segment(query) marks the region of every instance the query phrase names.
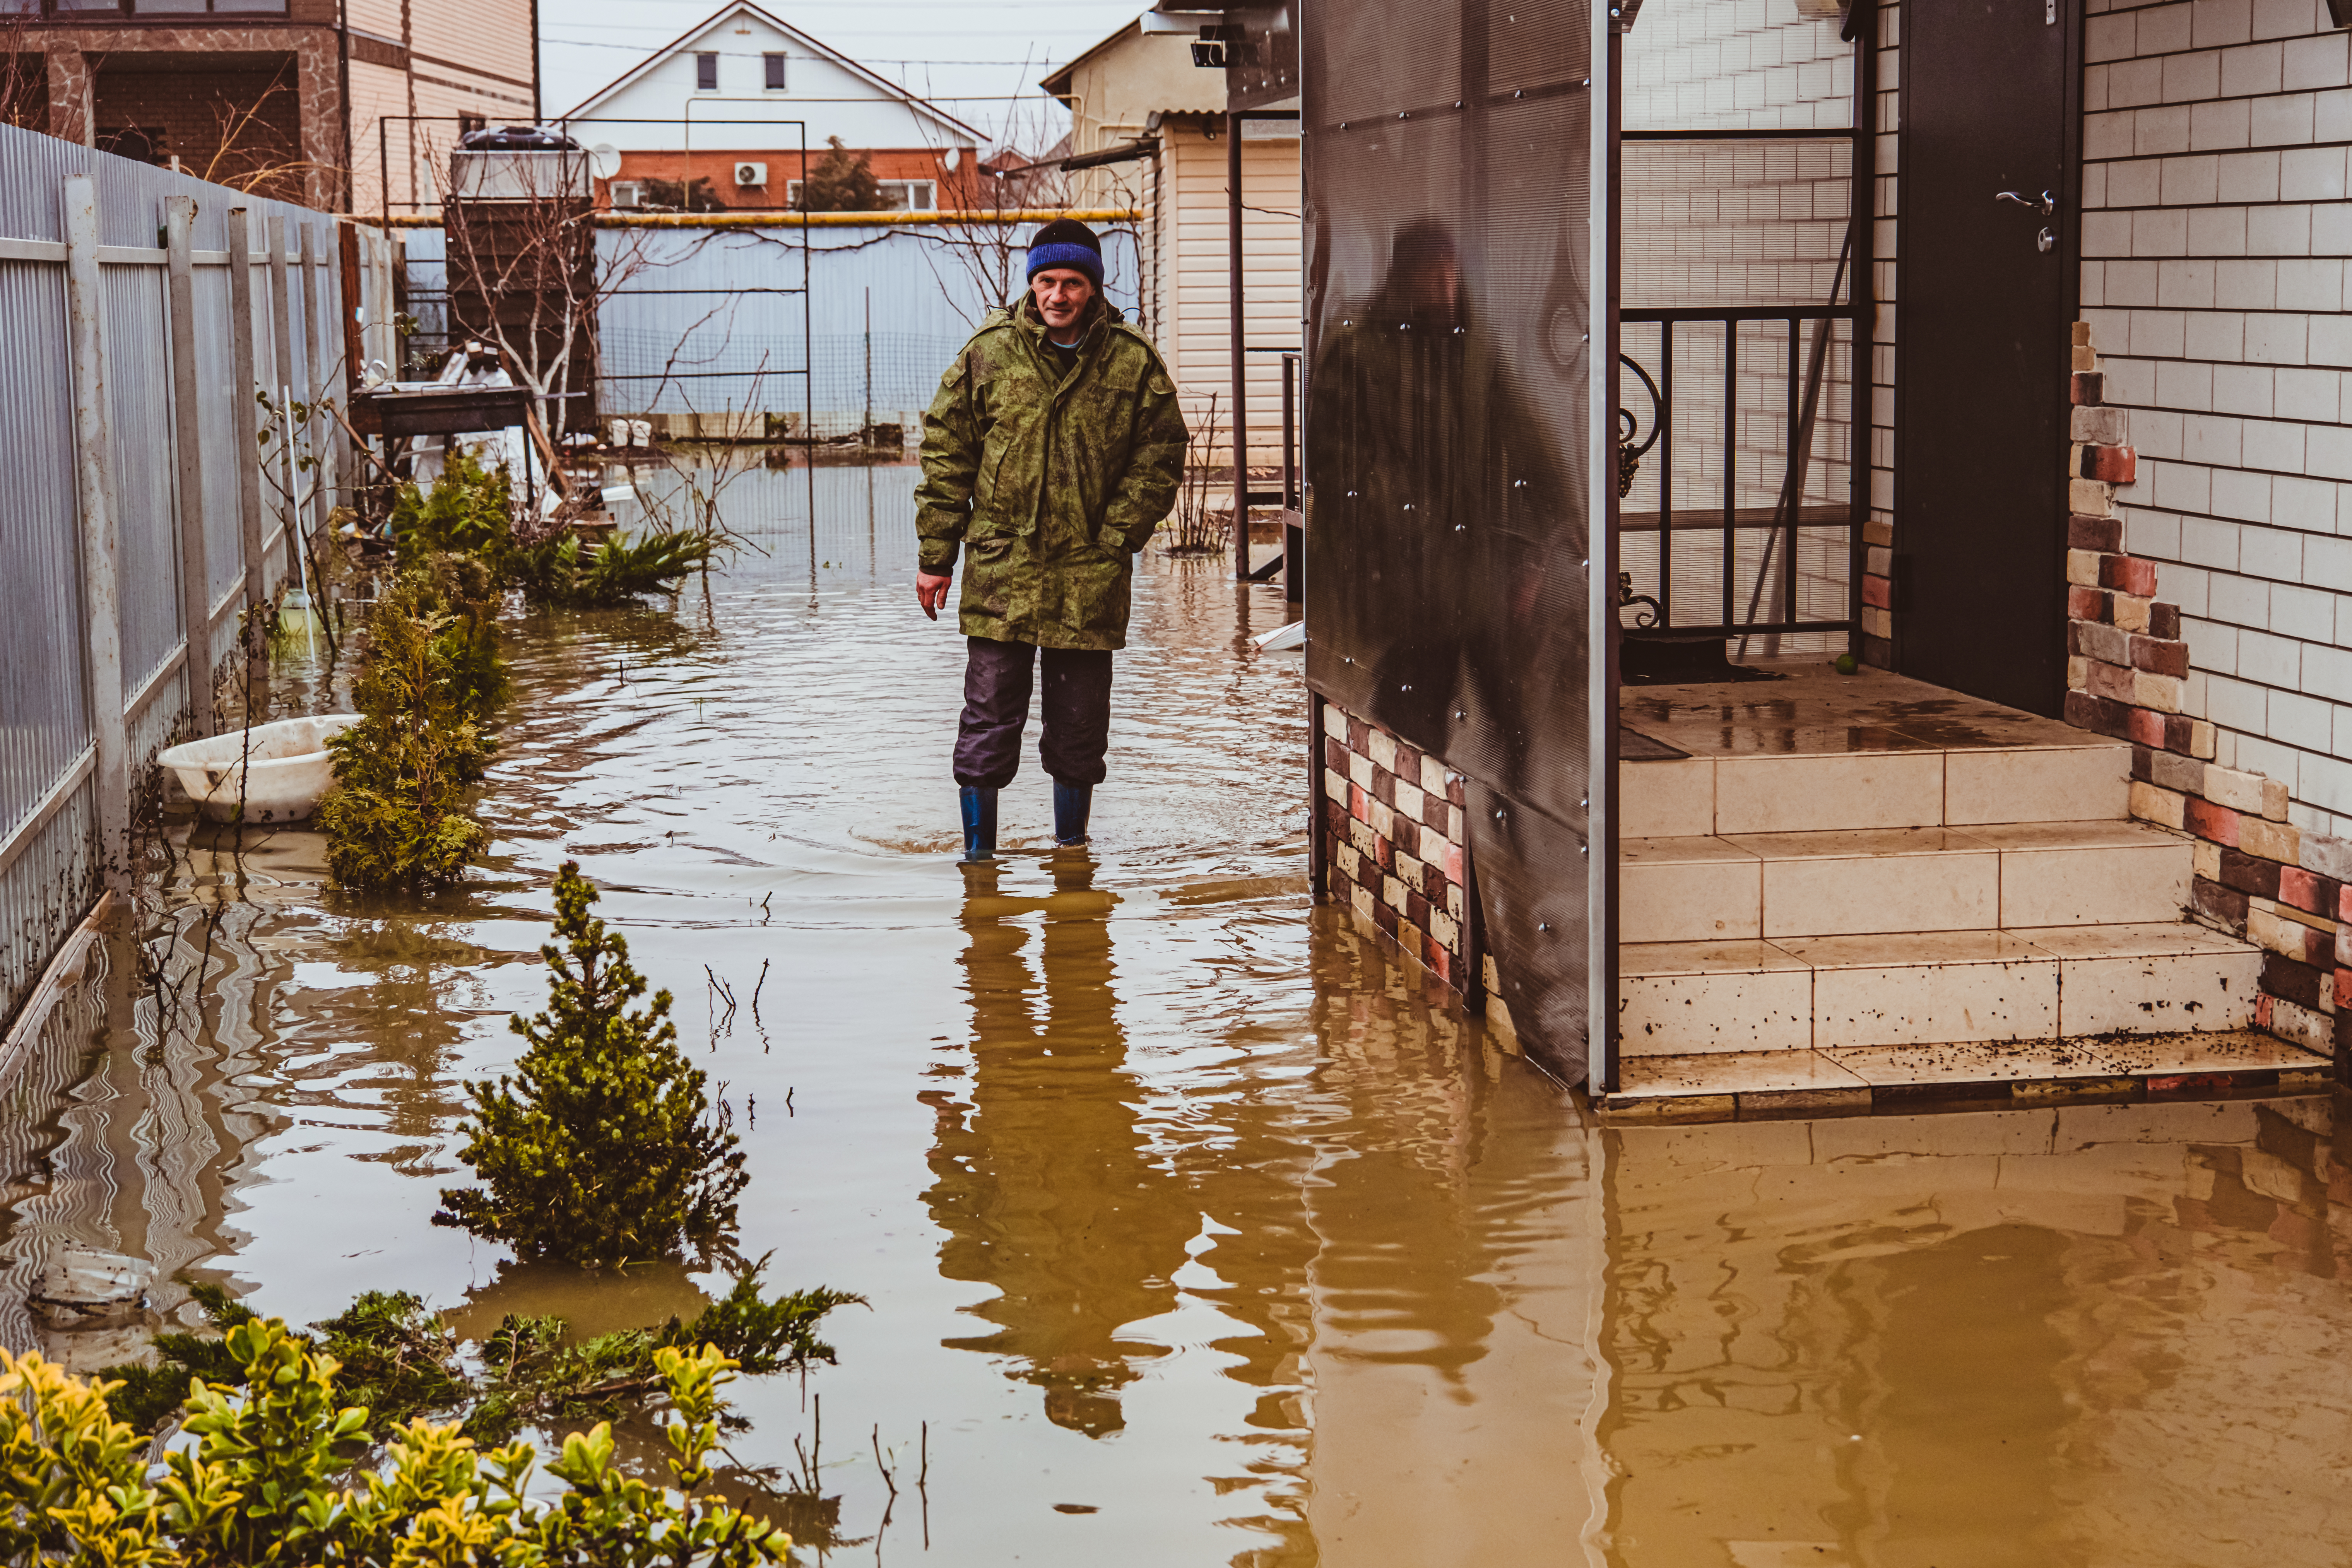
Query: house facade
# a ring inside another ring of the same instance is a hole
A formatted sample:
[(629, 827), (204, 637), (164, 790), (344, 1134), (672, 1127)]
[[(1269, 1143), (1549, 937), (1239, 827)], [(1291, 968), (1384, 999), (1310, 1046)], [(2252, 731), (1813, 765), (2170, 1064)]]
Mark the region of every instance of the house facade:
[(1318, 884), (1615, 1115), (1702, 1119), (2312, 1088), (2340, 1073), (2351, 972), (2345, 600), (2341, 379), (2352, 362), (2344, 274), (2352, 90), (2345, 33), (2319, 0), (2062, 1), (2037, 7), (1822, 6), (1444, 6), (1419, 16), (1333, 0), (1306, 9), (1168, 7), (1217, 43), (1237, 105), (1305, 94), (1308, 682), (1316, 700)]
[(320, 208), (373, 211), (386, 199), (415, 201), (403, 143), (428, 134), (423, 116), (477, 125), (537, 118), (539, 62), (534, 0), (260, 0), (157, 8), (119, 0), (103, 5), (40, 4), (14, 23), (11, 119), (57, 136)]
[[(1196, 67), (1192, 53), (1197, 29), (1148, 14), (1109, 36), (1041, 83), (1072, 116), (1066, 199), (1079, 209), (1137, 209), (1142, 271), (1140, 320), (1175, 371), (1189, 421), (1203, 429), (1213, 413), (1218, 434), (1213, 461), (1231, 462), (1232, 389), (1228, 98), (1223, 71)], [(1282, 352), (1298, 349), (1301, 288), (1299, 142), (1295, 120), (1253, 120), (1242, 121), (1244, 338), (1244, 358), (1251, 465), (1270, 469), (1281, 463)]]
[(600, 205), (625, 209), (688, 204), (702, 209), (787, 209), (798, 203), (804, 160), (813, 170), (836, 138), (850, 155), (866, 160), (877, 181), (881, 211), (951, 210), (973, 205), (982, 188), (977, 153), (984, 139), (978, 131), (745, 0), (739, 0), (702, 21), (562, 117), (562, 126), (585, 146), (605, 150), (597, 184)]

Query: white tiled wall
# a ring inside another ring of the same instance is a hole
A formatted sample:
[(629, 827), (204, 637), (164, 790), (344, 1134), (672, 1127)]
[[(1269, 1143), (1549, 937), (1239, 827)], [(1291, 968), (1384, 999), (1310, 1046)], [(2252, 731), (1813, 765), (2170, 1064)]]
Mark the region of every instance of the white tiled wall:
[(2347, 151), (2352, 132), (2352, 37), (2329, 26), (2324, 0), (2185, 0), (2143, 6), (2086, 0), (2082, 299), (2107, 369), (2107, 401), (2129, 407), (2139, 482), (2121, 491), (2128, 551), (2159, 561), (2159, 596), (2181, 605), (2191, 659), (2189, 708), (2220, 727), (2220, 762), (2285, 781), (2300, 826), (2352, 833), (2352, 431), (2340, 421), (2352, 405), (2352, 321), (2345, 274), (2352, 246), (2352, 203), (2347, 203)]
[(1850, 124), (1853, 87), (1851, 49), (1840, 41), (1836, 16), (1808, 15), (1790, 0), (1648, 0), (1625, 42), (1622, 122), (1627, 130), (1838, 127)]

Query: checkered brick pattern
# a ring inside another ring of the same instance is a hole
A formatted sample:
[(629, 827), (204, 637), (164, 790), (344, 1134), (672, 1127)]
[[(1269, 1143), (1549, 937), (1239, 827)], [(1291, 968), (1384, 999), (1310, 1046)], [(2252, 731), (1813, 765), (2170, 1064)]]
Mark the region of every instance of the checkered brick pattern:
[(1350, 909), (1456, 990), (1466, 990), (1465, 781), (1438, 762), (1375, 725), (1327, 703), (1323, 710), (1321, 807), (1326, 826), (1331, 900)]
[(2064, 713), (2070, 723), (2134, 744), (2130, 815), (2196, 837), (2190, 914), (2199, 921), (2252, 942), (2265, 952), (2256, 1022), (2272, 1032), (2336, 1057), (2340, 1074), (2352, 1051), (2352, 841), (2299, 829), (2289, 822), (2290, 791), (2284, 782), (2217, 763), (2217, 726), (2182, 712), (2190, 657), (2177, 605), (2158, 601), (2157, 563), (2125, 552), (2114, 492), (2137, 472), (2124, 411), (2103, 405), (2104, 382), (2090, 323), (2075, 323), (2072, 386), (2074, 446), (2070, 454), (2068, 685)]

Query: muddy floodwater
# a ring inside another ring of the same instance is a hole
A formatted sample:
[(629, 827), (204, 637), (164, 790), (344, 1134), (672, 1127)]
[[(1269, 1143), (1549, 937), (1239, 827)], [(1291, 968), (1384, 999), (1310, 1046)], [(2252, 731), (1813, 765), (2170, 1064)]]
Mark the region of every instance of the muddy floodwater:
[(557, 1311), (600, 1329), (687, 1310), (724, 1276), (656, 1270), (622, 1280), (532, 1269), (429, 1219), (455, 1163), (465, 1083), (512, 1062), (508, 1014), (541, 1005), (552, 871), (576, 857), (727, 1101), (750, 1153), (740, 1247), (781, 1285), (828, 1284), (871, 1299), (828, 1322), (839, 1366), (740, 1384), (739, 1464), (761, 1468), (812, 1561), (1072, 1565), (1628, 1563), (1669, 1568), (2279, 1567), (2352, 1561), (2351, 1148), (2326, 1098), (1611, 1130), (1336, 913), (1307, 903), (1306, 710), (1297, 654), (1260, 655), (1245, 639), (1286, 618), (1277, 590), (1234, 587), (1222, 564), (1150, 560), (1141, 574), (1091, 854), (1050, 857), (1048, 787), (1030, 749), (1003, 811), (1009, 854), (993, 872), (959, 868), (950, 755), (963, 645), (912, 605), (908, 469), (821, 470), (812, 533), (802, 472), (752, 474), (726, 502), (753, 544), (668, 609), (514, 619), (515, 695), (482, 805), (496, 850), (462, 890), (427, 904), (366, 904), (327, 890), (314, 837), (192, 834), (164, 896), (184, 963), (208, 963), (202, 1030), (136, 999), (118, 952), (115, 1008), (57, 1108), (33, 1106), (35, 1158), (12, 1188), (15, 1230), (139, 1252), (296, 1321), (324, 1318), (365, 1288), (415, 1289), (478, 1332), (509, 1310)]

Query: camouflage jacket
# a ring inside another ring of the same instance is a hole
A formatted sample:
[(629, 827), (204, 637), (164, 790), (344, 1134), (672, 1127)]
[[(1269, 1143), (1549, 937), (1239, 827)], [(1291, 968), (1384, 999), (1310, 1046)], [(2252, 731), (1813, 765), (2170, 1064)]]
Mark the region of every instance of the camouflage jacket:
[(1168, 370), (1151, 343), (1105, 301), (1090, 315), (1076, 365), (1064, 375), (1029, 295), (1014, 308), (995, 310), (961, 352), (924, 416), (921, 479), (916, 493), (921, 569), (935, 575), (952, 573), (960, 543), (967, 561), (959, 620), (964, 635), (1066, 648), (1114, 649), (1125, 646), (1134, 557), (1173, 506), (1186, 454), (1187, 431)]

